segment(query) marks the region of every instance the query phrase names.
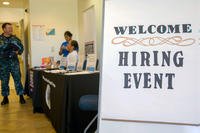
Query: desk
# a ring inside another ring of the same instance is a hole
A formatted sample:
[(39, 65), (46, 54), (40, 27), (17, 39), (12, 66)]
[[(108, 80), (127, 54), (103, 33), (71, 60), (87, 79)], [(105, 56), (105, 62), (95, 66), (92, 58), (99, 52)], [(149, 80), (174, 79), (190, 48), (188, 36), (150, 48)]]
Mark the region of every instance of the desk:
[(30, 94), (32, 98), (33, 110), (34, 113), (39, 112), (43, 112), (41, 103), (40, 99), (41, 95), (40, 97), (41, 93), (39, 87), (40, 84), (41, 86), (42, 77), (41, 79), (43, 70), (35, 69), (30, 69), (30, 75), (29, 88)]
[[(79, 100), (81, 96), (89, 94), (98, 94), (99, 86), (99, 73), (97, 72), (92, 73), (86, 72), (74, 73), (60, 74), (56, 74), (44, 72), (42, 74), (42, 80), (40, 90), (41, 88), (41, 102), (42, 108), (44, 112), (51, 121), (55, 129), (58, 133), (83, 133), (83, 131), (88, 124), (97, 113), (97, 111), (83, 111), (79, 109)], [(95, 126), (94, 129), (96, 128)]]

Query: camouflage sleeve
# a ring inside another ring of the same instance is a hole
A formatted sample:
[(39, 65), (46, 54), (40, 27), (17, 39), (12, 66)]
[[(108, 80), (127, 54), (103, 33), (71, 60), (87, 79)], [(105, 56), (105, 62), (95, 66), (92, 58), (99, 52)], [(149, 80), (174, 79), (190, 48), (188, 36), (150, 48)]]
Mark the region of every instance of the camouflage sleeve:
[(13, 37), (12, 41), (10, 42), (14, 45), (16, 45), (14, 46), (18, 48), (18, 54), (22, 55), (21, 54), (23, 53), (24, 49), (23, 44), (22, 46), (21, 40), (16, 37)]
[(0, 57), (2, 55), (4, 46), (4, 42), (2, 36), (0, 34)]
[(0, 47), (1, 49), (4, 45), (4, 42), (0, 34)]

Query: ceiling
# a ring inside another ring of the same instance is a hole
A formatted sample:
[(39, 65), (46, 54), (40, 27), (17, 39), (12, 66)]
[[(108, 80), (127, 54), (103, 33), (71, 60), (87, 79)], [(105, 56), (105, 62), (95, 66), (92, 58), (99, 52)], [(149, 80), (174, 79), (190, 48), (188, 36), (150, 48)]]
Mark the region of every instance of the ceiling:
[[(25, 8), (26, 4), (27, 6), (28, 0), (0, 0), (0, 7), (3, 8), (1, 7), (6, 8)], [(4, 2), (4, 1), (8, 2), (6, 1), (10, 2), (10, 5), (7, 6), (2, 4), (2, 2)]]

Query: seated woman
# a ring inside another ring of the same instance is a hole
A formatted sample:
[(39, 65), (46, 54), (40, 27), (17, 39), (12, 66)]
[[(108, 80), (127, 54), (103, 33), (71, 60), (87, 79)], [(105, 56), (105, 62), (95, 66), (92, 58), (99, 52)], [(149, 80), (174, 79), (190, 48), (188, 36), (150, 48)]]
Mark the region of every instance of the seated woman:
[(67, 57), (67, 70), (72, 70), (72, 71), (76, 70), (76, 68), (78, 61), (78, 54), (77, 50), (79, 49), (78, 42), (76, 40), (72, 40), (68, 43), (70, 44), (65, 48), (69, 51), (69, 53)]

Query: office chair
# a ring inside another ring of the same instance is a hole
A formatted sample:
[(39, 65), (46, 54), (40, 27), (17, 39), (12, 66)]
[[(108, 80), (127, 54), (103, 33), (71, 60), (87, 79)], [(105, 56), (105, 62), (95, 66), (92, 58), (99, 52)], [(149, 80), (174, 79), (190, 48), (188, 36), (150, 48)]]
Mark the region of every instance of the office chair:
[[(98, 95), (85, 95), (81, 96), (81, 97), (79, 101), (79, 108), (83, 111), (97, 111), (98, 109)], [(84, 131), (84, 133), (88, 133), (87, 132), (92, 125), (94, 123), (98, 116), (98, 112), (95, 116), (87, 126)]]

